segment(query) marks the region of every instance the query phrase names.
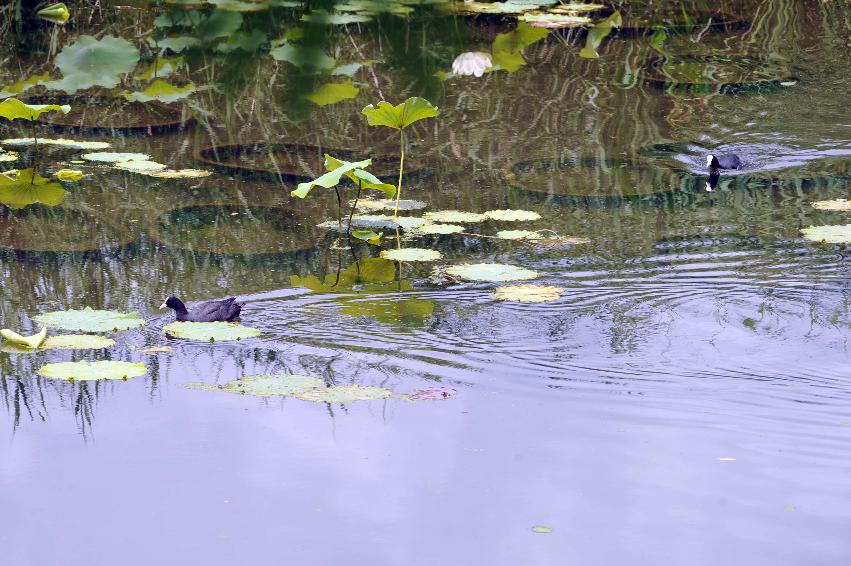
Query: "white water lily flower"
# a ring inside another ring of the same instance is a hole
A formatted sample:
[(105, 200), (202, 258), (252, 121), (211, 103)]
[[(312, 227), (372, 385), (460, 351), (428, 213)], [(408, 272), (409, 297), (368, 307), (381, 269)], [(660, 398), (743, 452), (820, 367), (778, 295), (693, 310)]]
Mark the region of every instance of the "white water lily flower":
[(482, 77), (485, 71), (493, 66), (491, 55), (485, 52), (465, 52), (456, 57), (452, 65), (453, 72), (460, 75), (473, 75), (476, 77)]

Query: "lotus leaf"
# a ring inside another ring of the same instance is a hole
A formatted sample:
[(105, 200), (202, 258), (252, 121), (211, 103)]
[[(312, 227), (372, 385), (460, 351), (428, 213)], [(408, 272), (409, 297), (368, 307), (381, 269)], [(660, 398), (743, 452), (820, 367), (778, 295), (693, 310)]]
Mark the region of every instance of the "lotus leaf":
[(33, 145), (34, 141), (37, 141), (38, 145), (49, 145), (74, 149), (81, 149), (96, 150), (108, 148), (111, 145), (107, 142), (80, 141), (61, 138), (7, 138), (9, 139), (0, 140), (0, 144), (10, 145), (12, 146), (21, 147)]
[(365, 241), (373, 245), (380, 245), (381, 237), (383, 236), (383, 232), (377, 233), (373, 231), (354, 230), (351, 234), (354, 238)]
[(818, 201), (813, 203), (813, 207), (820, 210), (837, 211), (851, 211), (851, 201), (844, 199), (836, 199), (832, 200)]
[(286, 43), (270, 50), (270, 54), (275, 60), (288, 62), (298, 67), (307, 67), (321, 70), (322, 69), (328, 70), (333, 69), (336, 65), (336, 60), (330, 57), (317, 47), (304, 47)]
[(135, 311), (127, 313), (107, 310), (95, 310), (88, 307), (82, 310), (55, 311), (35, 316), (35, 320), (39, 323), (50, 327), (73, 331), (94, 332), (108, 332), (125, 330), (142, 326), (146, 324)]
[(31, 349), (35, 349), (43, 344), (47, 336), (47, 327), (43, 327), (41, 331), (31, 336), (23, 336), (15, 332), (8, 329), (4, 329), (0, 330), (0, 335), (5, 341)]
[(425, 224), (425, 219), (414, 217), (396, 217), (381, 215), (354, 215), (352, 218), (352, 226), (367, 228), (386, 228), (390, 229), (399, 228), (406, 230), (415, 229)]
[(532, 211), (520, 210), (492, 210), (484, 213), (487, 218), (491, 220), (508, 222), (537, 220), (541, 218), (540, 214)]
[[(340, 181), (343, 175), (356, 169), (360, 169), (367, 167), (371, 164), (371, 159), (357, 162), (346, 162), (337, 160), (341, 165), (328, 171), (319, 177), (308, 182), (299, 183), (296, 190), (291, 191), (291, 195), (300, 198), (305, 198), (314, 186), (320, 186), (326, 188), (330, 188), (336, 186)], [(331, 157), (326, 154), (326, 165)]]
[(0, 202), (13, 209), (19, 209), (33, 204), (40, 203), (50, 206), (58, 205), (63, 201), (66, 193), (65, 189), (58, 182), (52, 182), (36, 173), (34, 169), (26, 169), (24, 170), (13, 170), (0, 173)]
[(343, 100), (352, 99), (356, 97), (360, 90), (354, 86), (351, 79), (341, 83), (327, 83), (322, 85), (314, 92), (305, 96), (305, 98), (318, 105), (323, 106), (335, 104)]
[(90, 161), (105, 162), (114, 163), (132, 161), (146, 161), (150, 159), (149, 155), (141, 153), (92, 152), (81, 155), (82, 159)]
[(50, 81), (50, 75), (46, 73), (33, 75), (23, 80), (16, 82), (11, 85), (4, 87), (0, 92), (0, 99), (6, 98), (20, 94), (33, 87)]
[(243, 17), (240, 13), (236, 11), (214, 10), (207, 19), (202, 22), (198, 27), (195, 34), (204, 42), (208, 43), (219, 38), (230, 36), (242, 26), (243, 21)]
[(369, 126), (384, 126), (400, 130), (404, 129), (411, 124), (424, 119), (438, 116), (438, 109), (425, 99), (417, 97), (412, 97), (395, 106), (385, 101), (379, 102), (377, 108), (370, 104), (361, 111), (367, 118)]
[(149, 40), (149, 43), (163, 51), (165, 50), (169, 50), (175, 53), (180, 53), (192, 47), (200, 46), (201, 42), (200, 39), (190, 36), (177, 36), (164, 38), (157, 41)]
[(430, 235), (441, 235), (454, 234), (464, 232), (465, 228), (463, 226), (452, 224), (428, 223), (416, 229), (416, 233)]
[(569, 14), (549, 13), (526, 13), (519, 16), (520, 20), (528, 23), (533, 26), (551, 29), (557, 29), (580, 26), (592, 23), (591, 19), (587, 17)]
[(166, 170), (155, 171), (147, 174), (150, 176), (158, 178), (173, 179), (202, 178), (210, 176), (212, 173), (211, 171), (195, 169), (182, 169), (178, 170), (164, 169)]
[[(383, 183), (376, 177), (368, 171), (361, 169), (353, 169), (345, 172), (345, 176), (351, 180), (354, 184), (358, 185), (363, 189), (378, 190), (385, 193), (389, 197), (394, 197), (397, 188), (391, 184)], [(348, 164), (349, 162), (337, 159), (325, 153), (325, 169), (330, 172)]]
[(48, 82), (47, 87), (70, 93), (95, 86), (111, 88), (117, 86), (121, 76), (132, 71), (139, 59), (139, 50), (125, 38), (106, 36), (99, 40), (90, 35), (82, 35), (73, 43), (65, 47), (55, 58), (54, 62), (64, 76), (61, 80)]
[(294, 396), (316, 388), (324, 387), (325, 383), (321, 378), (309, 376), (282, 374), (260, 375), (248, 376), (227, 383), (221, 386), (210, 385), (202, 383), (188, 383), (184, 386), (188, 388), (212, 391), (224, 391), (234, 393), (261, 397)]
[(167, 166), (153, 161), (141, 160), (133, 160), (129, 161), (125, 161), (114, 163), (114, 168), (136, 173), (147, 174), (167, 169)]
[(135, 76), (140, 80), (148, 80), (167, 77), (172, 74), (185, 64), (182, 56), (173, 56), (171, 57), (157, 57), (155, 61), (146, 69)]
[[(599, 57), (597, 50), (604, 38), (608, 36), (613, 28), (620, 28), (622, 25), (622, 18), (620, 13), (616, 11), (610, 16), (603, 21), (595, 25), (589, 30), (585, 46), (579, 53), (580, 57), (593, 59)], [(655, 40), (659, 41), (659, 37)], [(660, 29), (659, 31), (665, 32)]]
[[(396, 201), (389, 199), (382, 199), (376, 200), (366, 199), (362, 199), (357, 202), (356, 208), (369, 211), (388, 210), (394, 209)], [(414, 200), (399, 200), (399, 210), (419, 210), (428, 207), (426, 202)], [(395, 190), (395, 186), (389, 185), (391, 187)]]
[(395, 249), (385, 250), (380, 253), (380, 257), (389, 260), (403, 262), (423, 262), (436, 261), (442, 258), (441, 253), (435, 250), (415, 248), (404, 248), (402, 249)]
[(154, 25), (159, 28), (184, 27), (194, 27), (201, 23), (205, 16), (201, 12), (193, 10), (176, 10), (178, 11), (169, 12), (159, 15), (154, 21)]
[(509, 265), (494, 263), (481, 263), (477, 264), (462, 264), (449, 267), (445, 271), (448, 275), (469, 281), (482, 281), (495, 282), (533, 279), (537, 277), (538, 273), (532, 270)]
[(351, 77), (365, 64), (356, 62), (354, 63), (347, 64), (336, 66), (331, 72), (332, 75), (339, 75)]
[(70, 13), (67, 7), (64, 3), (57, 3), (48, 6), (36, 12), (36, 15), (41, 18), (61, 25), (65, 23), (70, 17)]
[(423, 218), (430, 223), (476, 223), (483, 222), (487, 218), (484, 214), (472, 213), (454, 210), (444, 210), (424, 213)]
[(115, 341), (109, 338), (97, 335), (83, 334), (72, 334), (68, 335), (60, 335), (48, 337), (43, 344), (35, 350), (14, 346), (3, 346), (2, 351), (13, 353), (26, 353), (36, 351), (41, 351), (55, 349), (101, 349), (110, 347), (114, 345)]
[(527, 63), (520, 52), (525, 48), (549, 36), (549, 31), (520, 22), (515, 30), (497, 35), (492, 46), (493, 64), (510, 73), (515, 71)]
[[(386, 295), (380, 298), (374, 297), (365, 298), (345, 297), (338, 299), (342, 306), (340, 310), (342, 314), (357, 318), (367, 317), (388, 325), (399, 325), (401, 331), (406, 331), (415, 325), (421, 325), (433, 315), (434, 309), (434, 301), (416, 297), (408, 298), (402, 294), (395, 293), (391, 296)], [(398, 291), (411, 290), (412, 286), (410, 282), (394, 283), (393, 290)]]
[(13, 162), (19, 160), (19, 154), (16, 152), (5, 152), (0, 148), (0, 162)]
[(341, 386), (321, 387), (308, 390), (294, 395), (298, 398), (307, 401), (331, 403), (345, 403), (357, 401), (385, 399), (392, 395), (391, 391), (381, 387), (353, 385)]
[(195, 91), (195, 86), (191, 82), (181, 87), (176, 86), (160, 79), (157, 79), (141, 92), (125, 92), (124, 97), (131, 102), (147, 102), (155, 100), (165, 103), (172, 103), (187, 97)]
[(56, 178), (62, 181), (70, 182), (77, 181), (83, 178), (84, 175), (82, 171), (77, 170), (65, 169), (60, 169), (54, 174)]
[(546, 302), (558, 300), (565, 289), (554, 286), (528, 285), (522, 285), (506, 286), (500, 287), (495, 290), (494, 297), (499, 300), (532, 303)]
[(844, 225), (810, 226), (801, 230), (805, 239), (822, 243), (847, 244), (851, 243), (851, 223)]
[(268, 37), (264, 32), (254, 29), (249, 32), (240, 31), (231, 36), (228, 40), (220, 44), (216, 47), (216, 51), (224, 53), (229, 53), (239, 49), (246, 52), (252, 53), (257, 51), (262, 45), (268, 41)]
[(494, 14), (514, 15), (551, 6), (557, 2), (557, 0), (506, 0), (502, 2), (494, 2), (490, 3), (468, 0), (462, 3), (458, 3), (454, 5), (455, 9), (462, 12), (471, 13)]
[(75, 362), (63, 362), (46, 364), (39, 371), (40, 375), (48, 378), (72, 381), (121, 380), (143, 375), (147, 373), (147, 367), (142, 363), (134, 363), (122, 361), (79, 361)]
[(324, 25), (345, 25), (355, 23), (367, 22), (371, 20), (370, 16), (355, 14), (330, 14), (320, 10), (308, 14), (304, 14), (301, 19), (306, 22)]
[(56, 111), (60, 111), (66, 114), (72, 109), (69, 105), (43, 104), (45, 105), (29, 105), (15, 98), (9, 98), (0, 102), (0, 117), (4, 118), (11, 121), (17, 119), (23, 119), (29, 121), (34, 121), (42, 114), (46, 112)]
[(167, 325), (162, 328), (169, 337), (210, 342), (239, 340), (258, 336), (262, 333), (258, 329), (229, 322), (174, 322)]

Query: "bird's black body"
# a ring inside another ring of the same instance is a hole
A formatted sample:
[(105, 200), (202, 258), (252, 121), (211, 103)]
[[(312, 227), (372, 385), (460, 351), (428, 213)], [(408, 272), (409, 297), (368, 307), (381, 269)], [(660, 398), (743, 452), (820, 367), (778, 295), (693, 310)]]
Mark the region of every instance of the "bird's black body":
[(170, 308), (174, 310), (176, 314), (176, 320), (183, 322), (204, 322), (231, 321), (239, 317), (243, 305), (235, 302), (235, 297), (231, 297), (226, 299), (210, 301), (203, 303), (194, 308), (191, 312), (187, 310), (186, 306), (176, 297), (170, 295), (159, 308)]
[(707, 165), (711, 170), (726, 169), (737, 169), (741, 168), (741, 159), (736, 155), (715, 155), (711, 154), (707, 156)]

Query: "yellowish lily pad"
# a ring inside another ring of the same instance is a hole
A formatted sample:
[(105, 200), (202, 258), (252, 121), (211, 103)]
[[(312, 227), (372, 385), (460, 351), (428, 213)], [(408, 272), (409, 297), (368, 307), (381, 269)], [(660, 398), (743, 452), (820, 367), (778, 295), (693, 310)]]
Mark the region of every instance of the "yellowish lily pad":
[(227, 383), (221, 386), (212, 385), (196, 382), (188, 383), (184, 386), (188, 388), (211, 391), (224, 391), (232, 393), (262, 397), (289, 396), (294, 396), (319, 387), (324, 387), (325, 383), (321, 378), (309, 376), (282, 374), (262, 375), (247, 376)]
[(24, 353), (56, 349), (99, 349), (108, 348), (114, 345), (115, 341), (110, 338), (98, 335), (88, 334), (69, 334), (65, 335), (49, 336), (38, 348), (34, 349), (13, 345), (8, 345), (4, 344), (0, 350), (12, 353)]
[(178, 170), (167, 169), (150, 172), (148, 175), (152, 177), (170, 179), (183, 179), (202, 178), (210, 176), (212, 173), (211, 171), (196, 169), (180, 169)]
[(836, 199), (832, 200), (818, 201), (813, 203), (813, 207), (820, 210), (837, 211), (851, 211), (851, 201), (844, 199)]
[(4, 329), (0, 330), (0, 336), (3, 336), (4, 341), (30, 349), (35, 349), (43, 344), (47, 336), (47, 328), (43, 327), (40, 332), (30, 336), (23, 336), (9, 329)]
[(76, 362), (63, 362), (46, 364), (40, 368), (39, 374), (47, 378), (70, 381), (126, 380), (126, 379), (147, 374), (147, 369), (144, 364), (121, 361), (78, 361)]
[(494, 282), (535, 279), (539, 274), (535, 271), (515, 266), (496, 263), (479, 263), (477, 264), (462, 264), (449, 267), (445, 271), (447, 275), (468, 281), (481, 281)]
[(82, 171), (77, 170), (65, 169), (60, 169), (54, 174), (56, 178), (62, 181), (69, 182), (77, 181), (83, 178), (84, 175)]
[(473, 213), (454, 210), (445, 210), (424, 213), (423, 217), (428, 223), (476, 223), (483, 222), (487, 217), (483, 214)]
[(556, 286), (526, 285), (517, 285), (500, 287), (495, 290), (494, 297), (499, 300), (532, 303), (536, 303), (554, 301), (560, 298), (565, 289)]
[(149, 155), (143, 153), (123, 152), (94, 152), (90, 153), (82, 154), (81, 158), (88, 161), (92, 161), (112, 163), (116, 163), (130, 161), (146, 161), (150, 159)]
[(422, 262), (437, 261), (442, 257), (441, 253), (435, 250), (415, 248), (403, 248), (397, 249), (384, 250), (380, 253), (380, 257), (385, 259), (402, 262)]
[(310, 389), (295, 395), (298, 398), (307, 401), (331, 403), (344, 403), (358, 401), (375, 400), (388, 398), (392, 395), (391, 391), (382, 387), (353, 385), (342, 386), (322, 387)]
[(428, 223), (416, 229), (416, 233), (428, 235), (442, 235), (455, 234), (464, 232), (465, 228), (466, 227), (454, 224)]
[(114, 168), (142, 174), (147, 174), (158, 171), (165, 170), (167, 166), (153, 161), (143, 160), (134, 160), (132, 161), (124, 161), (115, 163)]
[(167, 325), (162, 328), (169, 337), (210, 342), (239, 340), (259, 336), (262, 332), (255, 328), (244, 326), (240, 324), (227, 322), (174, 322)]
[(509, 210), (493, 210), (485, 212), (484, 215), (490, 220), (510, 222), (523, 221), (529, 221), (541, 219), (541, 215), (533, 211), (521, 210)]
[(805, 239), (822, 243), (847, 244), (851, 243), (851, 223), (844, 225), (811, 226), (801, 230)]

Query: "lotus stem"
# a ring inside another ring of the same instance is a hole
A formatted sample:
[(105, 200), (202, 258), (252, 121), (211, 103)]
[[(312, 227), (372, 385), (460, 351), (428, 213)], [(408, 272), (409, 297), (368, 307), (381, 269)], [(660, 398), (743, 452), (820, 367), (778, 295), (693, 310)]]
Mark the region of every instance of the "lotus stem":
[(356, 196), (349, 215), (347, 227), (347, 238), (349, 243), (350, 249), (352, 246), (351, 235), (352, 221), (353, 217), (359, 198), (361, 194), (362, 186), (362, 180), (358, 177), (358, 187), (357, 191)]
[(396, 201), (394, 211), (394, 218), (398, 218), (398, 209), (401, 195), (403, 171), (403, 167), (405, 154), (404, 149), (405, 142), (404, 131), (400, 129), (400, 164), (398, 182), (396, 194)]
[(338, 207), (338, 243), (341, 242), (343, 234), (342, 223), (342, 202), (341, 195), (339, 189), (339, 185), (334, 187), (337, 199)]

